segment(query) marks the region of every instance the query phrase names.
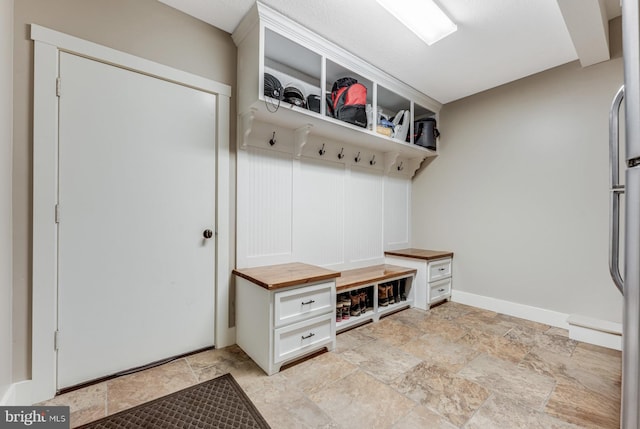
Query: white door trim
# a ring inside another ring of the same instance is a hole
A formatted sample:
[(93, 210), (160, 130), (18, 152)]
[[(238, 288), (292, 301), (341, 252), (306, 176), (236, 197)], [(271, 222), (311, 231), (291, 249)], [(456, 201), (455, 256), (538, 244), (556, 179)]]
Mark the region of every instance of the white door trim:
[(65, 51), (141, 73), (216, 94), (217, 101), (216, 184), (216, 228), (217, 232), (216, 255), (215, 346), (222, 347), (234, 343), (235, 328), (229, 328), (229, 284), (232, 267), (229, 255), (231, 223), (229, 212), (230, 185), (229, 128), (231, 87), (211, 80), (36, 25), (31, 24), (31, 35), (34, 45), (33, 205), (32, 332), (32, 373), (30, 402), (34, 403), (52, 398), (56, 391), (56, 353), (54, 349), (54, 334), (57, 324), (57, 232), (54, 215), (55, 205), (57, 201), (58, 129), (58, 100), (56, 94), (59, 51)]

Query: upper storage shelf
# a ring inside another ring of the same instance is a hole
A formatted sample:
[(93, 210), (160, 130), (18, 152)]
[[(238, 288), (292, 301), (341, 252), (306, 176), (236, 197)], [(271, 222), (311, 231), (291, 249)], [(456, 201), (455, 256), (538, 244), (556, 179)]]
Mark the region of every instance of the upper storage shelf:
[[(416, 169), (425, 158), (437, 155), (436, 151), (414, 144), (414, 120), (434, 118), (441, 107), (439, 103), (278, 13), (258, 2), (243, 19), (232, 36), (238, 48), (238, 110), (241, 120), (240, 148), (246, 147), (254, 119), (296, 130), (299, 146), (303, 146), (308, 135), (313, 134), (355, 146), (383, 152), (390, 155), (390, 159), (401, 157), (413, 159)], [(350, 122), (338, 119), (332, 114), (330, 95), (334, 82), (345, 77), (353, 78), (366, 89), (366, 112), (357, 112), (365, 118)], [(286, 95), (301, 92), (303, 103), (276, 96), (265, 96), (265, 74), (275, 77), (280, 83)]]

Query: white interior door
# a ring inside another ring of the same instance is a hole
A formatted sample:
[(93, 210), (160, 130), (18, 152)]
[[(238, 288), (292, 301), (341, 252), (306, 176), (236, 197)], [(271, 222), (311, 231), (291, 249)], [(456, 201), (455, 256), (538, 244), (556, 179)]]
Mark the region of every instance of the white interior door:
[(58, 238), (58, 388), (63, 388), (214, 344), (214, 308), (215, 238), (205, 239), (202, 232), (215, 229), (215, 176), (216, 96), (208, 93), (70, 54), (60, 53), (61, 95), (59, 101), (59, 211)]

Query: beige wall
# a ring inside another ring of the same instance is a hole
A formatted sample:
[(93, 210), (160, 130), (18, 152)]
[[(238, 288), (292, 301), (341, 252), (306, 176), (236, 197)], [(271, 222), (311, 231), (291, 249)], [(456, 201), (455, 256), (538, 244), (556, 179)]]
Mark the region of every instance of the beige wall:
[[(29, 24), (33, 23), (215, 80), (233, 86), (231, 112), (235, 112), (236, 49), (229, 34), (188, 16), (154, 0), (21, 0), (15, 3), (14, 84), (14, 153), (13, 157), (14, 277), (13, 293), (14, 381), (30, 378), (31, 263), (32, 149), (33, 44), (29, 37)], [(231, 114), (230, 130), (235, 130), (235, 115)], [(232, 148), (235, 140), (232, 132)]]
[(12, 312), (12, 240), (11, 227), (12, 219), (11, 208), (12, 188), (12, 139), (13, 49), (13, 0), (0, 0), (0, 401), (12, 382), (12, 324), (11, 320)]
[(445, 105), (440, 113), (440, 156), (416, 176), (413, 189), (413, 245), (420, 247), (454, 250), (454, 289), (569, 314), (578, 314), (616, 322), (621, 322), (622, 299), (608, 275), (608, 108), (623, 79), (618, 20), (612, 21), (611, 35), (615, 45), (612, 60), (585, 68), (575, 62)]

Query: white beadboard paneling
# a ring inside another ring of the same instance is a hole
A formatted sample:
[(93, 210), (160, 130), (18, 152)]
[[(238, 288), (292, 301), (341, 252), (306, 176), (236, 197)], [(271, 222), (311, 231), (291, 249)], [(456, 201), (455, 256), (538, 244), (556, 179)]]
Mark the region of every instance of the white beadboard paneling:
[(238, 244), (238, 265), (246, 267), (288, 262), (292, 258), (292, 155), (249, 147), (238, 168), (238, 214), (239, 220), (237, 228)]
[(295, 170), (294, 191), (294, 252), (296, 259), (309, 263), (324, 266), (340, 264), (344, 263), (344, 226), (345, 168), (343, 164), (309, 159), (303, 159), (295, 163), (299, 168)]
[[(306, 140), (296, 143), (295, 131), (260, 121), (255, 121), (246, 140), (246, 149), (238, 149), (237, 267), (249, 267), (299, 261), (340, 270), (384, 262), (383, 249), (409, 247), (410, 238), (410, 212), (411, 180), (408, 169), (399, 171), (395, 167), (385, 175), (386, 158), (384, 153), (347, 146), (340, 142), (312, 135)], [(276, 141), (274, 145), (268, 144), (274, 133)]]
[(351, 168), (346, 196), (346, 230), (345, 234), (348, 263), (356, 265), (363, 262), (377, 260), (383, 257), (383, 175), (366, 169), (355, 166)]
[(409, 216), (410, 210), (411, 180), (405, 177), (393, 176), (387, 176), (384, 182), (384, 221), (385, 249), (396, 249), (405, 248), (410, 246), (410, 220)]

